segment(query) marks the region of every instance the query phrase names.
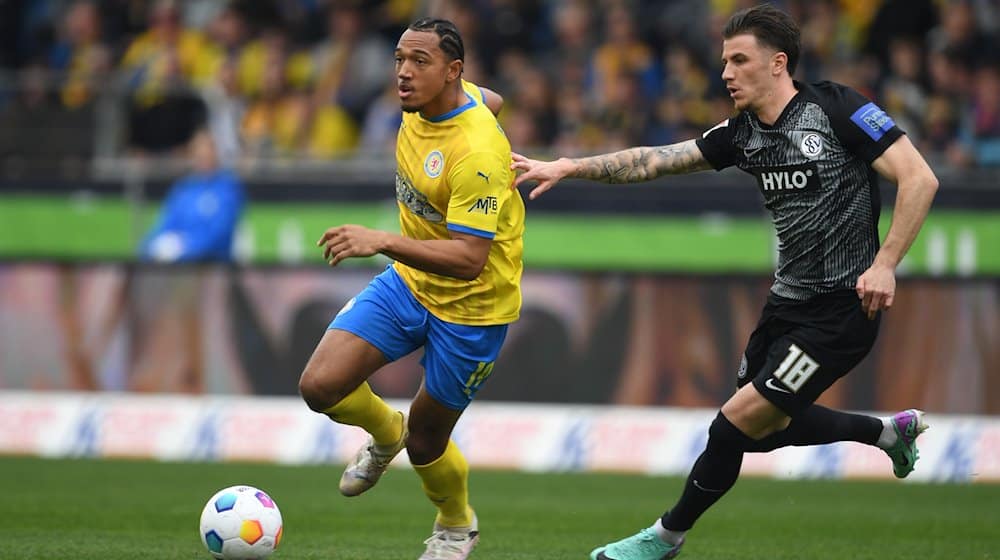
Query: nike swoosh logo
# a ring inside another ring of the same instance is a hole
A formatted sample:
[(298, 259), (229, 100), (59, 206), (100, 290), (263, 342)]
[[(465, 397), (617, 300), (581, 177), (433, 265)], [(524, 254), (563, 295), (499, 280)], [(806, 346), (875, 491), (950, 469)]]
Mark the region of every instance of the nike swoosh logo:
[(480, 171), (477, 171), (477, 175), (483, 177), (486, 181), (488, 184), (490, 177), (489, 176)]
[(725, 491), (722, 490), (717, 490), (706, 488), (699, 484), (699, 483), (695, 478), (692, 482), (695, 487), (705, 492), (717, 493), (721, 493)]
[(745, 149), (744, 150), (744, 154), (746, 158), (750, 158), (759, 152), (763, 149), (763, 147), (759, 147), (751, 150)]
[(779, 386), (775, 383), (773, 378), (768, 378), (765, 382), (765, 386), (770, 389), (776, 391), (788, 394), (791, 394), (791, 391), (785, 388)]

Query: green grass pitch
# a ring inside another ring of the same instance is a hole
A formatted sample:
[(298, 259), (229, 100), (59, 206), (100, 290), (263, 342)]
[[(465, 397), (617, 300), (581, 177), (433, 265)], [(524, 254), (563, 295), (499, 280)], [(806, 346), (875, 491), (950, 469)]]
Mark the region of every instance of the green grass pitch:
[[(233, 484), (253, 484), (271, 493), (282, 511), (285, 526), (283, 543), (272, 559), (373, 560), (417, 559), (435, 514), (420, 490), (418, 478), (408, 469), (392, 469), (374, 490), (359, 498), (345, 499), (336, 492), (339, 467), (44, 459), (0, 457), (0, 559), (208, 559), (196, 532), (200, 510), (214, 491)], [(1000, 485), (949, 485), (843, 481), (781, 481), (745, 478), (691, 531), (682, 559), (778, 560), (1000, 559)], [(625, 536), (650, 523), (679, 494), (682, 479), (604, 474), (530, 474), (473, 470), (470, 485), (483, 536), (473, 560), (585, 559), (593, 546)]]

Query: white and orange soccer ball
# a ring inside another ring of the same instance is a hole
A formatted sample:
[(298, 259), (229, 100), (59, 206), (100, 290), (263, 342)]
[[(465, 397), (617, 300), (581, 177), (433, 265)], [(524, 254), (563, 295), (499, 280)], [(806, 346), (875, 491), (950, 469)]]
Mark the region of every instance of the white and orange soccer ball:
[(252, 486), (233, 486), (219, 491), (206, 503), (200, 518), (200, 533), (202, 541), (213, 557), (220, 560), (258, 560), (268, 557), (278, 546), (282, 538), (283, 523), (278, 507), (268, 494)]

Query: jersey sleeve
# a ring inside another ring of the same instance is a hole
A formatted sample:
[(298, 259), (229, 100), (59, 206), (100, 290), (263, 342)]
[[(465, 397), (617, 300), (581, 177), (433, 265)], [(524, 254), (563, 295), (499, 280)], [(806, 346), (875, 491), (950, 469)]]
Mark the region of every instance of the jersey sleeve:
[(491, 239), (496, 235), (500, 203), (503, 189), (509, 188), (508, 173), (509, 161), (503, 161), (500, 154), (492, 152), (476, 152), (466, 156), (455, 164), (448, 176), (449, 185), (451, 190), (447, 216), (447, 226), (449, 230)]
[(696, 144), (709, 164), (716, 170), (721, 170), (736, 164), (737, 152), (733, 143), (734, 134), (735, 118), (731, 118), (723, 121), (703, 134), (701, 138), (696, 138)]
[(467, 80), (462, 80), (462, 84), (463, 90), (469, 95), (476, 101), (485, 105), (485, 96), (483, 91), (481, 87), (471, 82), (465, 81)]
[(848, 150), (865, 160), (869, 164), (876, 159), (904, 133), (884, 110), (863, 95), (848, 87), (827, 82), (827, 94), (824, 105), (835, 133)]

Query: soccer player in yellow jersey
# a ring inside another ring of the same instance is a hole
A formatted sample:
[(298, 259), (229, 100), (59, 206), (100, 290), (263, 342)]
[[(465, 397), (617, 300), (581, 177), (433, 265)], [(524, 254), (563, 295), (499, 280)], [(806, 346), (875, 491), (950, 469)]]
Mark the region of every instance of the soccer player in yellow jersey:
[[(340, 478), (341, 493), (356, 496), (375, 485), (392, 459), (405, 447), (427, 495), (438, 509), (433, 531), (421, 560), (459, 560), (467, 558), (478, 539), (477, 519), (469, 504), (467, 488), (468, 464), (450, 437), (454, 424), (491, 372), (510, 323), (519, 318), (524, 203), (512, 184), (510, 145), (494, 117), (502, 101), (497, 95), (462, 80), (464, 45), (455, 26), (444, 19), (418, 19), (402, 35), (394, 52), (397, 87), (404, 113), (397, 140), (395, 191), (400, 211), (401, 236), (352, 224), (328, 229), (319, 241), (331, 266), (347, 258), (384, 254), (395, 261), (336, 315), (304, 370), (298, 387), (308, 406), (340, 423), (359, 426), (372, 435)], [(366, 380), (380, 367), (403, 356), (422, 346), (425, 377), (407, 415), (395, 410), (374, 394)]]

